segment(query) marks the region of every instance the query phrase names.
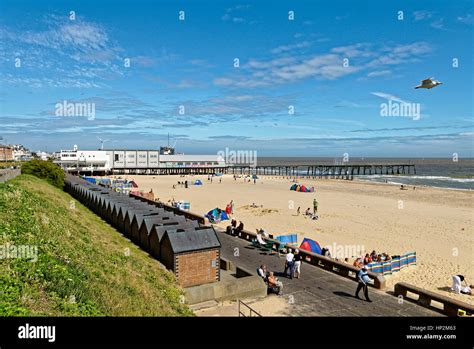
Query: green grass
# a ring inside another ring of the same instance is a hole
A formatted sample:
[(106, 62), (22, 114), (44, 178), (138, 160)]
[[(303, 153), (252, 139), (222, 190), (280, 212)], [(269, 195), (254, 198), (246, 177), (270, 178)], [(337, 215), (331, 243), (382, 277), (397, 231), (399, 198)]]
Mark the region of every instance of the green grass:
[(183, 291), (177, 284), (173, 274), (163, 269), (158, 262), (127, 240), (110, 226), (66, 193), (43, 180), (29, 175), (22, 175), (4, 184), (0, 184), (0, 248), (7, 246), (29, 246), (38, 249), (37, 262), (22, 258), (0, 258), (0, 316), (176, 316), (193, 315), (188, 307), (181, 303)]

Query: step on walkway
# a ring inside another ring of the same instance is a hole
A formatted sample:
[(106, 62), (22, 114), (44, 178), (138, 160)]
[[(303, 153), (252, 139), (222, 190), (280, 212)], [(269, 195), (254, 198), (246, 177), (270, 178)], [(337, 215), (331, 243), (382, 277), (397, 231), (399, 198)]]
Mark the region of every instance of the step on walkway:
[[(404, 301), (400, 303), (398, 298), (385, 292), (369, 287), (369, 296), (373, 302), (371, 303), (355, 298), (356, 282), (337, 275), (318, 267), (302, 263), (300, 279), (287, 279), (283, 275), (285, 257), (275, 254), (271, 255), (251, 245), (248, 241), (228, 235), (224, 232), (216, 229), (222, 245), (221, 256), (244, 268), (257, 274), (256, 270), (261, 264), (265, 264), (283, 283), (283, 297), (289, 305), (279, 310), (278, 315), (285, 316), (444, 316), (435, 310), (428, 309), (409, 301)], [(359, 296), (363, 299), (363, 291)], [(261, 314), (265, 316), (265, 310)]]

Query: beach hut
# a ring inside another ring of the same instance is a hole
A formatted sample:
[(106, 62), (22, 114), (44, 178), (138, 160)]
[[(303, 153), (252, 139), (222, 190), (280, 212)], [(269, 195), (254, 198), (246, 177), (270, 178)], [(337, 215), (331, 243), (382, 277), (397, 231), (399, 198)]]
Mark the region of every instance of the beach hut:
[(160, 215), (160, 213), (153, 209), (148, 211), (137, 213), (133, 216), (130, 227), (130, 234), (129, 238), (135, 243), (138, 244), (139, 242), (139, 230), (142, 224), (144, 219), (148, 217), (155, 217)]
[(129, 203), (120, 207), (117, 214), (115, 225), (116, 229), (125, 235), (125, 226), (126, 216), (129, 210), (140, 210), (147, 209), (147, 205), (140, 202), (130, 201)]
[(299, 248), (302, 250), (304, 250), (319, 254), (321, 254), (322, 250), (319, 243), (316, 241), (311, 239), (305, 238), (304, 239)]
[(185, 231), (165, 232), (160, 245), (161, 262), (169, 269), (173, 271), (179, 283), (183, 287), (190, 287), (215, 282), (220, 280), (220, 251), (221, 245), (216, 233), (212, 227), (207, 227), (189, 231)]
[(185, 230), (190, 229), (194, 230), (195, 228), (199, 227), (199, 222), (195, 221), (186, 220), (185, 222), (176, 222), (166, 223), (162, 225), (158, 226), (159, 225), (153, 225), (151, 231), (149, 235), (149, 250), (151, 255), (155, 258), (159, 260), (160, 258), (160, 243), (162, 239), (165, 232), (168, 231), (169, 233), (174, 232), (180, 230)]
[(138, 242), (140, 246), (143, 249), (148, 252), (149, 250), (149, 236), (151, 233), (153, 226), (158, 225), (156, 226), (164, 225), (172, 223), (181, 223), (186, 221), (185, 217), (181, 216), (173, 215), (164, 215), (145, 217), (142, 222), (141, 226), (138, 231)]
[(154, 210), (153, 209), (149, 209), (136, 207), (132, 207), (128, 209), (125, 215), (125, 219), (123, 225), (123, 234), (128, 237), (130, 238), (131, 236), (131, 229), (132, 223), (136, 214), (139, 214), (148, 213)]

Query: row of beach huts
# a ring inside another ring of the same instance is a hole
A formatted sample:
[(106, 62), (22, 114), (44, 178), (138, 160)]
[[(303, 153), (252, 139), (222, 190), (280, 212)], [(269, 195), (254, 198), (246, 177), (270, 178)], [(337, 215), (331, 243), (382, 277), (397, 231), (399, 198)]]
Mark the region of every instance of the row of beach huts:
[(191, 217), (188, 213), (169, 206), (161, 202), (155, 202), (139, 196), (129, 195), (113, 191), (75, 176), (67, 175), (65, 182), (65, 190), (75, 198), (98, 215), (126, 237), (163, 264), (168, 269), (174, 272), (179, 283), (184, 287), (189, 287), (220, 281), (220, 253), (221, 245), (218, 237), (213, 227), (204, 225), (204, 221)]

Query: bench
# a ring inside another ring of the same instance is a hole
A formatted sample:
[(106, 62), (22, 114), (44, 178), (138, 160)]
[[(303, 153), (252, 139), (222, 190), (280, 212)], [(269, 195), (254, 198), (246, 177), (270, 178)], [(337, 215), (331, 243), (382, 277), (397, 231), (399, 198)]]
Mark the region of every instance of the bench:
[(396, 284), (394, 288), (394, 292), (396, 296), (403, 296), (403, 298), (407, 298), (407, 291), (418, 295), (417, 303), (421, 305), (426, 307), (430, 307), (432, 301), (440, 302), (443, 306), (442, 312), (449, 316), (458, 316), (460, 310), (461, 311), (470, 315), (474, 314), (474, 306), (464, 302), (427, 290), (405, 283), (401, 282)]

